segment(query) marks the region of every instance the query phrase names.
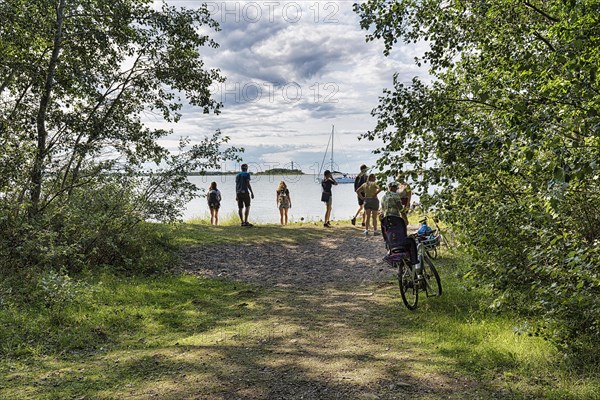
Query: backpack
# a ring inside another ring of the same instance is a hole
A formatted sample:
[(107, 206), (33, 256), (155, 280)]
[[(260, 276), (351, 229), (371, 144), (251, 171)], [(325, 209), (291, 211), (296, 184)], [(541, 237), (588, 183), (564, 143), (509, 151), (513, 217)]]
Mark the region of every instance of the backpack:
[(283, 207), (289, 206), (289, 190), (287, 189), (283, 189), (285, 190), (277, 191), (278, 197), (278, 202), (279, 204), (285, 206)]
[(212, 204), (217, 204), (219, 203), (218, 192), (215, 190), (211, 190), (209, 193), (209, 203)]
[(278, 198), (280, 202), (285, 202), (287, 197), (289, 193), (288, 189), (283, 189), (285, 190), (278, 191)]
[(422, 235), (427, 235), (431, 233), (433, 231), (431, 227), (430, 228), (427, 224), (423, 224), (419, 229), (417, 232), (417, 234)]

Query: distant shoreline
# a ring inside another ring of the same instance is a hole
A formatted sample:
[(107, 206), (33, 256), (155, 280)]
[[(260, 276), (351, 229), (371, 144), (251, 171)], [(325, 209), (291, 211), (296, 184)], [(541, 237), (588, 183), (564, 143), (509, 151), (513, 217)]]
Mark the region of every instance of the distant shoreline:
[[(290, 175), (294, 176), (301, 175), (309, 175), (300, 170), (274, 169), (269, 170), (258, 172), (250, 172), (251, 175), (262, 176), (268, 175), (277, 176)], [(187, 175), (190, 176), (213, 176), (232, 175), (236, 175), (241, 171), (204, 171), (202, 172), (192, 172)]]

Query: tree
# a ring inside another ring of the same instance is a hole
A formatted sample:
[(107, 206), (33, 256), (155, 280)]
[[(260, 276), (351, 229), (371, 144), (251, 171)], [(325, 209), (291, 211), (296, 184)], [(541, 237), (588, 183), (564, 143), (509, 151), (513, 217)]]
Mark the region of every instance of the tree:
[(383, 39), (387, 55), (399, 41), (425, 44), (429, 48), (415, 63), (430, 66), (427, 81), (415, 77), (408, 85), (395, 76), (393, 89), (386, 89), (373, 113), (378, 119), (377, 127), (362, 137), (369, 139), (382, 138), (386, 144), (380, 150), (379, 168), (411, 175), (424, 194), (432, 184), (438, 194), (430, 199), (462, 233), (467, 248), (474, 254), (474, 275), (490, 284), (496, 294), (494, 306), (515, 308), (525, 315), (541, 316), (543, 321), (529, 329), (571, 349), (581, 349), (600, 340), (600, 255), (597, 247), (600, 236), (600, 178), (598, 162), (600, 151), (600, 101), (598, 71), (600, 57), (600, 1), (525, 1), (521, 0), (449, 1), (370, 0), (355, 6), (363, 28), (370, 29), (366, 40)]
[[(178, 216), (177, 207), (198, 190), (185, 179), (186, 172), (217, 166), (222, 159), (234, 158), (237, 149), (220, 150), (220, 145), (228, 140), (218, 132), (187, 150), (183, 140), (179, 155), (172, 155), (158, 140), (170, 134), (170, 130), (148, 127), (147, 121), (173, 123), (178, 122), (183, 104), (199, 107), (206, 113), (219, 112), (221, 104), (212, 99), (209, 90), (210, 84), (224, 81), (218, 70), (205, 68), (201, 58), (201, 48), (219, 46), (205, 33), (219, 28), (204, 5), (193, 10), (181, 9), (147, 0), (7, 0), (0, 3), (0, 151), (0, 202), (3, 228), (14, 235), (3, 243), (4, 255), (11, 253), (16, 244), (50, 242), (78, 248), (71, 254), (98, 254), (98, 247), (107, 237), (100, 235), (110, 231), (122, 234), (144, 219), (171, 220)], [(152, 164), (160, 168), (148, 170)], [(84, 225), (72, 224), (76, 219)], [(30, 233), (23, 237), (23, 229)], [(45, 239), (39, 239), (43, 230)]]

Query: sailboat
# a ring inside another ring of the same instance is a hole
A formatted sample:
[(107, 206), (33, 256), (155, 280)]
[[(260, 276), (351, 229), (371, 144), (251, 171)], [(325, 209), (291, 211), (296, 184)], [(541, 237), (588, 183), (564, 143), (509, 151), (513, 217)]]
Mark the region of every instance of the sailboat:
[(321, 164), (321, 169), (319, 172), (319, 176), (318, 181), (321, 182), (322, 178), (323, 168), (325, 164), (325, 159), (329, 150), (331, 144), (330, 163), (330, 167), (329, 169), (332, 173), (334, 178), (337, 182), (339, 184), (354, 183), (355, 177), (343, 172), (337, 171), (334, 168), (334, 158), (333, 154), (334, 132), (334, 125), (332, 125), (332, 129), (331, 133), (323, 159), (323, 161)]

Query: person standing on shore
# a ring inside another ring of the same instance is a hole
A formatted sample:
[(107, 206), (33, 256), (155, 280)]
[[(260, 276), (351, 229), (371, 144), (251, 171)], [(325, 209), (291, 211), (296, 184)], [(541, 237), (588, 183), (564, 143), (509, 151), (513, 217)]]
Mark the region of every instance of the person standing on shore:
[(248, 165), (244, 163), (241, 166), (241, 171), (236, 176), (236, 200), (238, 204), (238, 212), (241, 222), (241, 226), (251, 227), (252, 226), (248, 221), (251, 199), (254, 199), (253, 191), (250, 182), (251, 177), (248, 171)]
[(324, 218), (324, 227), (331, 227), (330, 222), (330, 218), (332, 207), (332, 192), (331, 190), (333, 185), (337, 185), (337, 181), (333, 177), (331, 171), (327, 170), (324, 173), (324, 178), (321, 183), (322, 187), (322, 192), (321, 201), (325, 203), (326, 207), (326, 210)]
[(292, 207), (290, 194), (287, 186), (284, 181), (281, 181), (277, 189), (276, 194), (276, 203), (280, 213), (280, 221), (281, 225), (287, 225), (288, 221), (288, 209)]
[(220, 206), (221, 200), (222, 200), (220, 191), (217, 188), (217, 183), (213, 181), (209, 186), (209, 190), (207, 194), (207, 200), (211, 216), (211, 225), (218, 225), (218, 214)]
[(357, 195), (364, 200), (365, 218), (366, 216), (364, 233), (367, 237), (369, 233), (369, 223), (371, 222), (373, 229), (373, 235), (377, 235), (380, 233), (377, 229), (377, 215), (379, 208), (379, 201), (377, 196), (381, 189), (376, 182), (376, 174), (370, 174), (367, 181), (356, 190)]
[[(355, 191), (364, 184), (367, 180), (367, 174), (368, 167), (364, 164), (360, 166), (360, 172), (355, 179), (354, 186)], [(358, 208), (354, 216), (351, 220), (352, 225), (356, 225), (356, 219), (358, 215), (362, 213), (362, 225), (365, 226), (365, 215), (363, 207), (364, 200), (360, 193), (357, 192)]]
[(411, 189), (409, 185), (405, 181), (403, 175), (399, 175), (398, 180), (399, 184), (397, 193), (398, 193), (401, 199), (403, 208), (401, 212), (401, 215), (405, 222), (408, 227), (409, 223), (408, 218), (408, 213), (410, 205), (411, 195)]

